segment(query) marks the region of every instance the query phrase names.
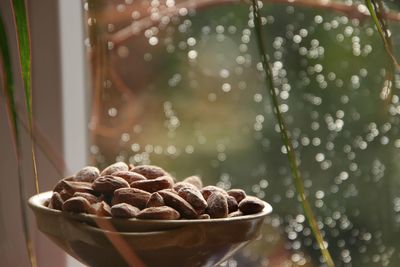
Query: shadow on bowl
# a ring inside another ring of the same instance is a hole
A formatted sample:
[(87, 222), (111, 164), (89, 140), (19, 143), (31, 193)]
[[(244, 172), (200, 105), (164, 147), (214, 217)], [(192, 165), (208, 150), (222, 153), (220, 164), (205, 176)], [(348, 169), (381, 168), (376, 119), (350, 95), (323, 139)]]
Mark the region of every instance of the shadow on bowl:
[(46, 235), (69, 254), (84, 264), (94, 267), (123, 267), (127, 266), (136, 267), (208, 267), (215, 266), (229, 258), (238, 250), (259, 236), (261, 227), (265, 217), (272, 211), (272, 207), (267, 203), (263, 211), (257, 214), (231, 218), (204, 220), (175, 220), (171, 221), (157, 220), (118, 219), (81, 214), (72, 214), (47, 208), (44, 204), (51, 196), (52, 192), (46, 192), (34, 196), (29, 199), (29, 204), (35, 214), (38, 228)]

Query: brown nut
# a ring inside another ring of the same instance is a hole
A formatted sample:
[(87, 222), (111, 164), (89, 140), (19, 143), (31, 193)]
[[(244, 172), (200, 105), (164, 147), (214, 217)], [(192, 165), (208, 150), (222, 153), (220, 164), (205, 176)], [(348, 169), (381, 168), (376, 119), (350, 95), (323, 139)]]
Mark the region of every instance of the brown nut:
[(91, 183), (85, 182), (70, 181), (62, 180), (62, 184), (65, 190), (73, 195), (75, 192), (79, 192), (94, 193), (94, 191)]
[(100, 176), (110, 175), (118, 171), (128, 171), (129, 169), (128, 165), (123, 162), (117, 162), (107, 167), (101, 172)]
[(174, 192), (174, 191), (166, 189), (158, 192), (163, 198), (166, 205), (171, 207), (178, 211), (181, 215), (181, 216), (185, 218), (192, 219), (197, 218), (197, 213), (191, 205), (185, 200)]
[(111, 208), (111, 213), (113, 217), (126, 218), (134, 218), (138, 214), (140, 210), (138, 208), (126, 203), (118, 203), (120, 204), (113, 205)]
[(264, 209), (264, 202), (257, 198), (252, 196), (247, 196), (246, 198), (242, 200), (239, 204), (239, 210), (244, 214), (254, 214), (260, 212)]
[(76, 174), (74, 180), (77, 181), (83, 182), (87, 182), (91, 183), (92, 182), (97, 178), (99, 177), (100, 173), (99, 169), (95, 167), (89, 166), (83, 168), (78, 172)]
[(227, 196), (227, 194), (224, 189), (220, 188), (221, 187), (211, 186), (207, 186), (203, 188), (202, 187), (201, 192), (206, 201), (211, 194), (215, 192), (219, 192)]
[(204, 213), (204, 212), (207, 207), (207, 202), (199, 190), (187, 187), (183, 187), (178, 191), (178, 195), (182, 197), (184, 199), (196, 210), (197, 214), (201, 214)]
[(173, 189), (177, 192), (182, 188), (191, 188), (195, 190), (198, 190), (198, 188), (192, 184), (185, 182), (177, 182), (179, 183), (175, 183)]
[(228, 196), (227, 199), (228, 208), (229, 212), (230, 213), (234, 212), (238, 210), (238, 204), (235, 198), (231, 196)]
[(196, 188), (200, 190), (201, 188), (202, 190), (203, 184), (203, 183), (200, 177), (195, 175), (196, 176), (190, 176), (184, 179), (183, 182), (185, 182), (193, 185), (197, 187)]
[(58, 210), (62, 210), (62, 206), (64, 202), (64, 201), (61, 196), (60, 193), (56, 192), (53, 192), (53, 194), (49, 202), (48, 207), (54, 209)]
[(143, 165), (139, 166), (136, 166), (132, 171), (140, 174), (144, 176), (148, 179), (155, 179), (155, 178), (168, 175), (168, 173), (160, 167), (151, 165)]
[(92, 204), (92, 206), (94, 209), (97, 216), (107, 217), (111, 217), (112, 216), (111, 212), (111, 208), (106, 202), (102, 201), (103, 202), (100, 202)]
[(146, 207), (156, 207), (165, 206), (165, 205), (164, 201), (162, 197), (159, 193), (155, 192), (156, 193), (151, 194), (151, 196), (146, 205)]
[(60, 191), (59, 194), (60, 194), (62, 199), (64, 200), (62, 201), (65, 201), (74, 196), (72, 195), (75, 193), (68, 192), (68, 191), (64, 189)]
[(89, 193), (81, 192), (75, 192), (73, 196), (74, 197), (82, 197), (86, 199), (92, 204), (99, 202), (100, 200), (99, 198)]
[(126, 181), (122, 178), (114, 176), (108, 175), (104, 176), (102, 176), (98, 178), (93, 182), (92, 187), (95, 191), (100, 193), (107, 194), (112, 194), (116, 189), (123, 188), (129, 188), (129, 185), (127, 181)]
[(130, 171), (117, 171), (112, 174), (113, 176), (117, 176), (122, 178), (128, 182), (129, 184), (133, 182), (143, 180), (147, 180), (145, 179), (147, 178), (142, 175), (141, 174)]
[(82, 197), (73, 197), (65, 201), (62, 207), (62, 210), (65, 211), (77, 213), (85, 213), (94, 214), (95, 212), (94, 208), (93, 208), (88, 200)]
[(228, 210), (227, 195), (218, 191), (215, 191), (208, 197), (207, 202), (208, 206), (207, 211), (211, 218), (226, 218), (228, 215)]
[(53, 190), (55, 192), (59, 192), (59, 194), (62, 190), (66, 189), (66, 185), (68, 185), (64, 182), (77, 182), (73, 179), (75, 179), (75, 176), (71, 176), (71, 177), (64, 178), (58, 181), (56, 185)]
[(179, 212), (172, 208), (167, 206), (162, 206), (158, 207), (150, 207), (143, 210), (138, 213), (137, 216), (138, 219), (142, 219), (161, 220), (176, 220), (180, 218), (180, 216)]
[(130, 184), (131, 188), (136, 188), (152, 193), (160, 190), (172, 188), (173, 185), (171, 181), (173, 180), (167, 176), (163, 176), (157, 178), (146, 180), (137, 181)]
[(136, 207), (140, 209), (144, 209), (151, 196), (151, 194), (150, 193), (139, 189), (133, 188), (120, 188), (122, 189), (118, 189), (114, 192), (114, 196), (112, 202), (113, 205), (120, 203), (127, 203)]
[(237, 203), (240, 203), (246, 196), (246, 194), (244, 190), (240, 189), (230, 189), (232, 190), (228, 190), (227, 193), (230, 196), (234, 197), (236, 199)]
[(233, 212), (228, 215), (229, 218), (243, 216), (244, 215), (241, 211), (237, 210), (238, 211)]

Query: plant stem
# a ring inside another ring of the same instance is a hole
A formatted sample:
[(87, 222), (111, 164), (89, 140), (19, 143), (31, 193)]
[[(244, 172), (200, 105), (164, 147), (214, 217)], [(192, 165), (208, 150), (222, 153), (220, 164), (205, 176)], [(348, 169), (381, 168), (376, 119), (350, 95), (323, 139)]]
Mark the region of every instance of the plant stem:
[[(143, 6), (138, 4), (136, 5), (127, 6), (127, 10), (125, 13), (130, 15), (129, 17), (120, 13), (114, 14), (116, 8), (108, 8), (101, 14), (99, 16), (98, 22), (103, 21), (109, 22), (105, 17), (110, 18), (115, 18), (112, 23), (125, 22), (131, 18), (130, 14), (135, 10), (142, 10), (143, 14), (141, 19), (109, 36), (109, 41), (113, 42), (115, 47), (121, 45), (130, 38), (151, 27), (158, 24), (160, 20), (154, 20), (150, 18), (151, 13), (149, 8), (143, 8)], [(367, 19), (371, 17), (369, 13), (365, 12), (356, 5), (349, 5), (337, 2), (313, 0), (263, 0), (264, 3), (275, 4), (285, 4), (295, 6), (324, 10), (328, 10), (344, 14), (350, 18), (355, 18), (360, 20)], [(179, 14), (179, 11), (183, 8), (200, 10), (217, 6), (232, 4), (241, 4), (246, 2), (243, 0), (189, 0), (173, 6), (161, 8), (158, 12), (159, 17), (161, 18), (165, 16), (171, 17)], [(387, 12), (383, 15), (386, 19), (394, 21), (400, 21), (400, 13), (394, 12)]]
[(396, 58), (393, 53), (390, 35), (387, 28), (386, 24), (384, 20), (384, 14), (377, 8), (382, 7), (383, 10), (382, 2), (379, 0), (379, 2), (376, 2), (376, 0), (365, 0), (368, 9), (380, 36), (384, 44), (385, 49), (393, 64), (396, 69), (396, 70), (400, 70), (400, 66), (396, 59)]
[(274, 112), (279, 126), (282, 141), (285, 147), (293, 178), (296, 190), (300, 198), (300, 201), (309, 225), (318, 244), (326, 263), (330, 267), (334, 267), (335, 265), (325, 243), (325, 242), (319, 229), (314, 215), (305, 193), (304, 186), (300, 171), (298, 167), (298, 163), (290, 136), (283, 116), (279, 108), (279, 103), (275, 89), (273, 78), (273, 73), (269, 63), (265, 49), (265, 45), (262, 36), (262, 25), (259, 7), (256, 0), (252, 0), (254, 28), (262, 64), (265, 74), (265, 81), (268, 86), (274, 108)]

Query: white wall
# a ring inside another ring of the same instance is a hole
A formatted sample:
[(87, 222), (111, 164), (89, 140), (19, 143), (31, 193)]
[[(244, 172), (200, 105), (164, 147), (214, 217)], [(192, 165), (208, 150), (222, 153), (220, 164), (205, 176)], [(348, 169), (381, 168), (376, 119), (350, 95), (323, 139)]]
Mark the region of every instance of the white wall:
[[(63, 121), (64, 157), (68, 170), (78, 170), (87, 163), (87, 153), (88, 149), (87, 136), (87, 110), (86, 106), (87, 102), (86, 95), (87, 90), (85, 79), (86, 76), (84, 48), (84, 31), (82, 7), (82, 2), (79, 0), (59, 0), (59, 14), (60, 42), (62, 86)], [(67, 267), (73, 267), (84, 266), (69, 256), (67, 259)]]

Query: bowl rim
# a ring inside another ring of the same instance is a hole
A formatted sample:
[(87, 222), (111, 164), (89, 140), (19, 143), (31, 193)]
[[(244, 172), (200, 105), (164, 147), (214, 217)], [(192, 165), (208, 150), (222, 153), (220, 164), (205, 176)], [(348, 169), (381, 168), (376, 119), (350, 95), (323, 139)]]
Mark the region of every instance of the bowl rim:
[(47, 191), (34, 195), (28, 199), (28, 203), (31, 208), (35, 211), (40, 211), (46, 213), (50, 213), (54, 215), (65, 215), (73, 218), (76, 220), (80, 219), (84, 221), (91, 220), (98, 220), (98, 219), (110, 221), (131, 222), (133, 223), (138, 222), (143, 223), (147, 222), (152, 223), (163, 224), (163, 223), (171, 225), (175, 224), (179, 226), (183, 224), (210, 223), (225, 222), (230, 222), (248, 220), (252, 220), (257, 218), (264, 217), (269, 214), (272, 213), (273, 209), (271, 205), (263, 200), (265, 207), (261, 212), (255, 214), (245, 215), (234, 217), (225, 218), (203, 219), (190, 219), (168, 220), (154, 220), (131, 218), (133, 219), (118, 218), (98, 216), (90, 214), (78, 213), (66, 212), (53, 209), (46, 207), (44, 203), (51, 198), (53, 191)]

